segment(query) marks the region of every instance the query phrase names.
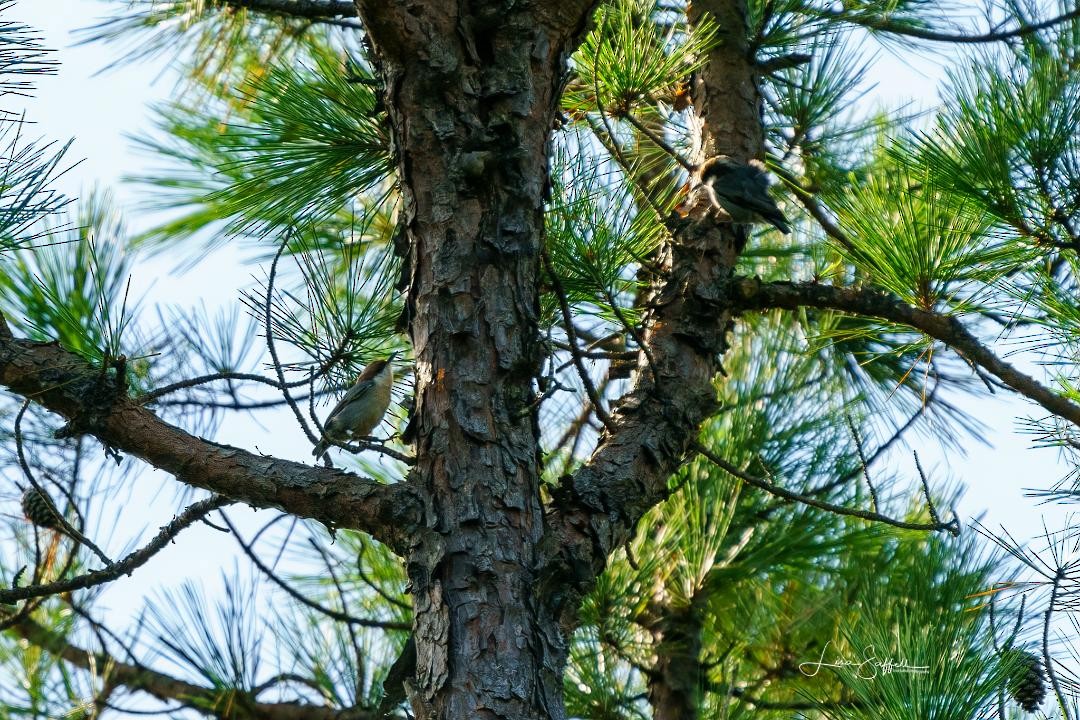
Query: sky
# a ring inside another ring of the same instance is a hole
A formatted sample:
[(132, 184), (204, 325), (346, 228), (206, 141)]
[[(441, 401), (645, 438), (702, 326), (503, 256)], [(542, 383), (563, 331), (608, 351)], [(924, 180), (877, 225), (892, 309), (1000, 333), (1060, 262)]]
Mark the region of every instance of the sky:
[[(71, 32), (93, 23), (115, 4), (84, 0), (21, 0), (4, 15), (39, 28), (46, 47), (57, 48), (60, 73), (39, 79), (36, 95), (25, 103), (28, 119), (34, 123), (32, 134), (60, 141), (75, 138), (69, 157), (83, 160), (60, 180), (60, 187), (73, 196), (84, 195), (97, 185), (112, 190), (133, 228), (145, 227), (148, 220), (139, 216), (139, 202), (146, 199), (146, 189), (123, 183), (122, 178), (146, 168), (150, 158), (137, 152), (130, 138), (150, 127), (149, 104), (168, 99), (176, 90), (175, 76), (164, 57), (102, 71), (120, 55), (118, 49), (103, 44), (77, 45)], [(987, 445), (971, 440), (964, 442), (966, 453), (944, 452), (934, 439), (921, 437), (913, 440), (933, 483), (960, 482), (968, 488), (957, 509), (963, 521), (979, 515), (991, 529), (1003, 524), (1018, 540), (1041, 535), (1044, 522), (1052, 529), (1061, 527), (1068, 508), (1041, 505), (1024, 494), (1028, 487), (1047, 487), (1067, 472), (1053, 449), (1032, 450), (1030, 438), (1017, 432), (1018, 417), (1042, 415), (1037, 408), (999, 393), (995, 398), (960, 402), (987, 425)], [(136, 297), (191, 306), (203, 300), (210, 308), (238, 302), (238, 289), (251, 285), (258, 268), (234, 250), (225, 249), (187, 273), (176, 272), (175, 261), (162, 257), (138, 258), (132, 280)], [(860, 102), (932, 108), (947, 56), (903, 57), (881, 50), (867, 80), (877, 86)], [(175, 583), (177, 564), (204, 570), (203, 574), (213, 586), (214, 566), (227, 569), (235, 557), (221, 548), (232, 543), (209, 528), (196, 527), (129, 581), (141, 589), (155, 583)], [(240, 419), (225, 422), (218, 440), (250, 448), (257, 444), (292, 459), (310, 461), (308, 445), (289, 417), (263, 418), (262, 429)], [(130, 507), (147, 509), (150, 530), (167, 521), (175, 504), (161, 488), (171, 482), (155, 470), (141, 488), (134, 488)], [(120, 616), (137, 611), (139, 592), (109, 589), (104, 600)], [(892, 471), (916, 478), (910, 454), (898, 455)], [(235, 511), (247, 523), (254, 522), (249, 511)]]

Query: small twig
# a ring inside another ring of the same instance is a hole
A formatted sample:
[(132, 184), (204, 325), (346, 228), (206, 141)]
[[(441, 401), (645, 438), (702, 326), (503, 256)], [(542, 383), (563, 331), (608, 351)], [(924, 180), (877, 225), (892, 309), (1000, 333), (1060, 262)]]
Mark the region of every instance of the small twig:
[(264, 327), (268, 349), (281, 391), (284, 397), (305, 434), (312, 444), (318, 444), (319, 440), (312, 432), (295, 401), (288, 391), (282, 366), (278, 356), (273, 338), (272, 317), (273, 287), (280, 258), (291, 239), (292, 233), (290, 228), (274, 256), (268, 276), (264, 317)]
[[(989, 608), (989, 615), (990, 635), (995, 652), (1001, 655), (1003, 651), (997, 640), (996, 613), (996, 596), (992, 595), (990, 599)], [(1005, 712), (1005, 699), (1004, 684), (1000, 684), (997, 688), (997, 700), (999, 711), (998, 717), (1003, 720), (1008, 717)]]
[(877, 522), (904, 529), (931, 531), (945, 531), (955, 536), (959, 536), (959, 525), (957, 517), (947, 523), (914, 523), (895, 519), (877, 512), (858, 510), (823, 501), (782, 488), (767, 480), (748, 474), (707, 449), (699, 442), (695, 441), (691, 447), (722, 469), (752, 486), (777, 496), (830, 512)]
[[(373, 450), (388, 456), (410, 466), (415, 465), (416, 461), (415, 457), (401, 452), (388, 447), (383, 442), (379, 442), (355, 439), (350, 443), (336, 441), (331, 438), (326, 438), (327, 442), (332, 445), (343, 449), (353, 454), (357, 454), (366, 450)], [(387, 440), (392, 439), (397, 436), (392, 436)]]
[[(332, 563), (328, 555), (321, 547), (313, 537), (308, 538), (309, 543), (319, 554), (322, 558), (326, 569), (336, 590), (343, 609), (346, 607), (346, 595), (334, 569), (334, 563)], [(355, 630), (351, 624), (346, 626), (354, 652), (354, 655), (357, 660), (357, 666), (362, 669), (364, 665), (362, 660), (363, 656)], [(364, 687), (364, 683), (361, 682), (357, 684), (358, 689)]]
[(0, 612), (0, 631), (6, 630), (29, 618), (32, 613), (45, 602), (46, 598), (38, 598), (27, 602), (12, 614), (5, 617)]
[[(576, 392), (573, 388), (564, 385), (558, 381), (556, 377), (552, 376), (548, 381), (547, 387), (540, 393), (526, 406), (514, 416), (518, 419), (528, 416), (544, 401), (559, 391), (570, 392)], [(558, 369), (561, 370), (573, 363), (572, 359)]]
[(634, 555), (632, 548), (632, 537), (627, 539), (626, 543), (624, 545), (627, 561), (631, 568), (636, 572), (640, 572), (641, 568)]
[(296, 683), (316, 692), (321, 694), (324, 690), (324, 687), (313, 680), (294, 673), (283, 672), (252, 688), (251, 693), (252, 697), (256, 698), (261, 694), (276, 685), (288, 682)]
[(784, 181), (795, 196), (828, 235), (849, 251), (853, 249), (853, 244), (845, 232), (832, 220), (813, 194), (802, 186), (796, 177), (782, 168), (776, 165), (769, 167), (780, 179)]
[(201, 523), (206, 525), (215, 530), (226, 534), (230, 534), (230, 530), (226, 527), (221, 526), (216, 524), (212, 521), (205, 517), (201, 519)]
[[(631, 360), (636, 358), (638, 352), (630, 350), (618, 352), (590, 350), (589, 347), (596, 344), (591, 342), (585, 349), (579, 349), (579, 353), (583, 358), (599, 360)], [(567, 343), (552, 339), (550, 344), (559, 349), (569, 351), (571, 346)], [(554, 369), (554, 373), (558, 373), (573, 364), (570, 360)]]
[(22, 419), (31, 402), (28, 397), (22, 405), (16, 417), (14, 425), (14, 436), (19, 463), (25, 476), (34, 489), (44, 500), (49, 510), (60, 525), (63, 532), (78, 543), (83, 545), (93, 552), (107, 566), (112, 566), (113, 562), (107, 555), (88, 538), (70, 524), (51, 501), (47, 493), (35, 478), (25, 457), (21, 427)]
[(614, 431), (614, 423), (601, 403), (601, 400), (580, 356), (576, 332), (573, 325), (571, 313), (562, 284), (554, 270), (550, 257), (546, 249), (541, 249), (541, 256), (545, 269), (549, 276), (558, 299), (574, 363), (584, 387), (594, 407), (596, 415), (609, 431)]
[(309, 380), (308, 409), (309, 415), (320, 437), (325, 437), (326, 433), (324, 426), (319, 419), (315, 410), (315, 391), (314, 384), (315, 378), (313, 374)]
[[(230, 410), (247, 411), (270, 409), (289, 404), (282, 398), (267, 400), (244, 402), (237, 399), (230, 402), (217, 401), (206, 399), (192, 399), (161, 400), (157, 403), (157, 407), (167, 407), (180, 408), (192, 406), (200, 408), (209, 408)], [(295, 399), (303, 401), (309, 400), (309, 396), (299, 396)], [(329, 394), (329, 390), (317, 391), (318, 396)]]
[[(133, 400), (138, 404), (146, 404), (168, 394), (181, 390), (222, 380), (243, 380), (265, 384), (279, 391), (283, 386), (278, 382), (258, 374), (228, 371), (207, 374), (173, 383), (143, 394)], [(302, 379), (285, 383), (284, 388), (294, 388), (307, 384), (312, 380), (324, 376), (342, 356), (344, 350), (339, 346), (323, 364)]]
[(616, 317), (626, 330), (633, 338), (635, 342), (644, 354), (653, 376), (654, 383), (658, 388), (660, 384), (660, 378), (654, 358), (648, 344), (644, 342), (637, 330), (626, 318), (616, 302), (616, 299), (609, 289), (605, 288), (606, 295), (609, 302)]
[(90, 613), (67, 597), (67, 605), (78, 615), (88, 622), (98, 639), (103, 651), (112, 655), (105, 641), (105, 636), (117, 644), (124, 652), (130, 663), (139, 663), (133, 649), (129, 643), (124, 642), (116, 633), (102, 623), (94, 619)]
[[(225, 372), (213, 373), (179, 381), (140, 395), (133, 401), (139, 404), (147, 404), (165, 395), (185, 389), (222, 380), (240, 380), (261, 383), (279, 390), (283, 387), (277, 382), (258, 374), (229, 371)], [(297, 387), (308, 383), (308, 378), (287, 383), (284, 387)], [(320, 375), (325, 371), (321, 369), (313, 375)]]
[(1053, 659), (1050, 653), (1049, 638), (1051, 619), (1061, 582), (1065, 577), (1065, 568), (1059, 566), (1053, 578), (1050, 598), (1044, 616), (1042, 639), (1042, 651), (1046, 672), (1051, 681), (1064, 720), (1073, 720), (1068, 710), (1054, 667)]
[[(592, 413), (591, 404), (582, 403), (582, 407), (574, 420), (570, 422), (560, 439), (554, 444), (550, 451), (553, 453), (560, 451), (563, 447), (582, 432), (587, 425)], [(568, 459), (572, 458), (574, 449), (572, 448)], [(562, 474), (568, 473), (568, 468), (564, 468)]]
[(1026, 602), (1026, 595), (1021, 595), (1021, 602), (1013, 629), (1009, 637), (1008, 642), (1009, 646), (1012, 645), (1020, 630), (1024, 614)]
[(74, 577), (49, 583), (9, 589), (0, 591), (0, 602), (7, 602), (62, 593), (96, 586), (116, 579), (123, 575), (129, 575), (161, 550), (183, 530), (214, 510), (235, 502), (218, 494), (209, 498), (190, 505), (171, 521), (160, 529), (159, 533), (144, 547), (133, 552), (106, 569), (93, 571)]
[(367, 627), (386, 629), (405, 630), (411, 629), (411, 625), (404, 623), (398, 623), (379, 621), (356, 617), (344, 612), (328, 608), (304, 595), (283, 580), (255, 554), (252, 544), (246, 542), (224, 512), (220, 513), (224, 523), (232, 532), (243, 552), (262, 573), (295, 600), (306, 606), (340, 622)]
[(917, 451), (913, 451), (915, 464), (918, 472), (926, 500), (929, 514), (933, 522), (940, 522), (940, 518), (933, 502), (931, 495), (928, 481), (921, 465)]
[(673, 158), (678, 164), (691, 173), (695, 172), (697, 168), (694, 164), (689, 162), (668, 143), (662, 138), (658, 136), (643, 123), (636, 119), (632, 113), (628, 111), (621, 115), (652, 142), (658, 147)]
[[(864, 477), (868, 487), (871, 498), (872, 508), (875, 512), (879, 509), (878, 496), (874, 485), (869, 474), (868, 463), (863, 448), (862, 442), (858, 432), (850, 415), (845, 412), (845, 418), (853, 439)], [(937, 517), (933, 517), (934, 521), (938, 521)]]
[(768, 74), (810, 63), (813, 59), (812, 55), (803, 53), (792, 53), (781, 56), (775, 57), (756, 63), (756, 68), (759, 73), (764, 74)]
[(369, 578), (363, 566), (363, 557), (368, 545), (360, 535), (360, 550), (358, 554), (356, 566), (358, 575), (365, 584), (366, 584), (384, 600), (389, 603), (407, 611), (412, 612), (412, 606), (393, 596), (386, 592)]

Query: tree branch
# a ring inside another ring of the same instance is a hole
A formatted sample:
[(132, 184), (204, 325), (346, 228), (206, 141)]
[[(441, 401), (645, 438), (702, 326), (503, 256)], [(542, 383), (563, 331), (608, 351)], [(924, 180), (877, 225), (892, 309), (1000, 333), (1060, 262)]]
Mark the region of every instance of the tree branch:
[(386, 485), (342, 471), (316, 467), (263, 455), (199, 438), (165, 422), (122, 392), (113, 378), (55, 343), (43, 343), (13, 338), (0, 317), (0, 384), (69, 420), (62, 434), (92, 434), (110, 448), (124, 451), (176, 476), (179, 481), (258, 507), (273, 507), (336, 526), (361, 530), (398, 549), (412, 527), (420, 522), (420, 505), (411, 488), (405, 483)]
[(841, 11), (835, 12), (825, 10), (812, 12), (815, 16), (831, 20), (846, 22), (872, 30), (890, 33), (929, 41), (962, 44), (982, 44), (1003, 41), (1031, 34), (1080, 18), (1080, 9), (1075, 9), (1041, 22), (1021, 25), (1008, 31), (992, 31), (980, 34), (971, 35), (960, 33), (950, 33), (915, 27), (904, 26), (892, 21), (856, 16)]
[(732, 281), (732, 298), (737, 307), (746, 310), (776, 308), (793, 309), (811, 307), (879, 318), (914, 328), (949, 346), (969, 362), (983, 368), (1016, 392), (1034, 401), (1053, 414), (1080, 426), (1080, 406), (1057, 393), (998, 357), (977, 338), (955, 317), (913, 307), (888, 294), (871, 289), (843, 287), (813, 283), (795, 283), (785, 282), (763, 283), (756, 279), (740, 278)]
[(39, 585), (33, 585), (0, 590), (0, 602), (12, 602), (30, 598), (47, 596), (100, 585), (131, 573), (143, 565), (159, 552), (184, 529), (200, 519), (210, 512), (231, 503), (228, 499), (216, 496), (191, 505), (161, 529), (159, 533), (145, 546), (129, 554), (119, 562), (111, 564), (105, 569), (89, 572), (79, 576)]
[[(734, 325), (733, 307), (720, 290), (732, 274), (747, 239), (742, 227), (693, 213), (685, 217), (667, 217), (669, 237), (650, 260), (648, 294), (643, 300), (642, 343), (653, 357), (652, 373), (639, 373), (633, 387), (610, 411), (615, 427), (608, 431), (588, 462), (573, 475), (560, 478), (548, 510), (542, 583), (556, 583), (561, 592), (554, 594), (564, 622), (573, 623), (577, 594), (588, 590), (603, 569), (611, 552), (631, 538), (639, 518), (669, 495), (668, 478), (684, 462), (701, 424), (716, 412), (718, 404), (714, 380), (728, 346), (727, 335)], [(702, 155), (726, 154), (743, 163), (763, 155), (764, 147), (758, 75), (746, 37), (744, 4), (728, 0), (699, 0), (688, 7), (687, 18), (692, 27), (708, 20), (720, 27), (718, 42), (709, 50), (707, 62), (692, 81), (693, 106), (703, 121), (694, 145)]]
[(915, 523), (895, 519), (875, 511), (866, 511), (850, 508), (821, 500), (785, 489), (766, 479), (757, 477), (743, 471), (712, 452), (699, 443), (695, 443), (695, 449), (718, 467), (752, 486), (784, 499), (797, 502), (829, 512), (841, 515), (855, 517), (904, 529), (928, 531), (945, 531), (955, 536), (959, 535), (960, 530), (959, 521), (955, 516), (948, 522), (940, 522), (930, 499), (929, 490), (924, 481), (924, 486), (933, 523)]
[[(719, 359), (727, 347), (726, 337), (734, 315), (718, 303), (703, 305), (692, 289), (715, 283), (715, 278), (733, 265), (739, 243), (731, 224), (687, 218), (671, 221), (674, 240), (661, 248), (656, 259), (661, 273), (645, 303), (647, 314), (643, 343), (649, 345), (655, 362), (655, 373), (640, 373), (634, 388), (621, 399), (611, 413), (613, 424), (587, 464), (571, 476), (562, 476), (548, 511), (549, 541), (546, 571), (555, 579), (566, 572), (572, 577), (557, 580), (579, 592), (588, 588), (612, 551), (628, 540), (639, 517), (668, 494), (667, 478), (683, 462), (702, 422), (717, 410), (716, 394), (712, 382), (720, 366)], [(563, 612), (574, 613), (576, 601), (567, 596)]]
[(374, 720), (376, 713), (358, 708), (345, 710), (296, 702), (261, 703), (255, 701), (253, 693), (245, 693), (241, 701), (231, 689), (211, 689), (187, 682), (137, 664), (122, 662), (104, 652), (93, 652), (70, 643), (61, 635), (29, 619), (24, 619), (12, 626), (11, 631), (36, 646), (79, 668), (106, 674), (110, 683), (122, 685), (131, 691), (143, 692), (163, 701), (176, 701), (225, 720)]

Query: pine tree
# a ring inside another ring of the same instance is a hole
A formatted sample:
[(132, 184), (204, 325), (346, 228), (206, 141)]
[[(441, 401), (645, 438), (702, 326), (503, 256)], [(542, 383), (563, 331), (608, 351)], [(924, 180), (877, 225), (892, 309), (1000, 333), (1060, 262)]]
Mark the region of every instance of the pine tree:
[[(1077, 295), (1080, 214), (1080, 13), (1013, 0), (990, 7), (991, 30), (981, 33), (954, 19), (952, 3), (785, 0), (446, 2), (442, 0), (140, 0), (120, 3), (85, 39), (131, 43), (127, 61), (173, 52), (187, 83), (139, 142), (165, 166), (140, 178), (168, 219), (132, 235), (105, 192), (71, 205), (48, 184), (67, 162), (63, 148), (25, 143), (13, 114), (0, 115), (7, 143), (0, 201), (0, 374), (5, 475), (64, 498), (70, 531), (43, 539), (40, 503), (9, 497), (12, 544), (0, 553), (0, 716), (123, 717), (124, 710), (220, 718), (779, 718), (967, 720), (1005, 714), (1006, 693), (1028, 712), (1041, 701), (1043, 670), (1062, 718), (1077, 718), (1071, 680), (1048, 640), (1053, 613), (1069, 612), (1076, 570), (1056, 543), (1048, 561), (1000, 537), (996, 556), (949, 511), (957, 493), (897, 447), (930, 435), (956, 447), (981, 427), (954, 403), (957, 395), (1010, 391), (1034, 403), (1030, 432), (1072, 454), (1079, 448), (1080, 393), (1070, 372), (1080, 340)], [(333, 448), (325, 467), (283, 458), (289, 439), (254, 435), (242, 449), (219, 443), (221, 424), (244, 413), (287, 412), (297, 435), (318, 444), (325, 412), (368, 362), (396, 351), (404, 355), (394, 408), (374, 438)], [(229, 312), (144, 306), (127, 292), (136, 252), (163, 252), (184, 267), (211, 261), (225, 243), (250, 249), (260, 274)], [(874, 42), (902, 55), (944, 46), (957, 53), (940, 105), (928, 120), (889, 110), (862, 113), (856, 103)], [(138, 585), (138, 569), (199, 522), (221, 530), (220, 544), (239, 547), (251, 571), (223, 577), (221, 596), (208, 596), (196, 568), (176, 568), (176, 583), (151, 591)], [(792, 223), (738, 224), (702, 189), (700, 167), (719, 155), (769, 170), (777, 184), (727, 189)], [(148, 467), (171, 474), (170, 520), (148, 537), (113, 539), (115, 562), (88, 538), (133, 516), (122, 495), (149, 481)], [(0, 77), (15, 91), (54, 63), (27, 27), (0, 23)], [(99, 590), (116, 581), (147, 597), (145, 613), (127, 629), (104, 624)], [(1001, 340), (1032, 332), (1025, 359), (1061, 369), (1047, 381), (1004, 358)], [(1032, 627), (1023, 592), (1045, 590), (1044, 627)], [(1011, 650), (1019, 634), (1043, 631), (1041, 657)], [(255, 532), (239, 520), (241, 504), (260, 509)], [(1071, 499), (1075, 477), (1049, 490)], [(1038, 581), (1013, 582), (1025, 567)]]

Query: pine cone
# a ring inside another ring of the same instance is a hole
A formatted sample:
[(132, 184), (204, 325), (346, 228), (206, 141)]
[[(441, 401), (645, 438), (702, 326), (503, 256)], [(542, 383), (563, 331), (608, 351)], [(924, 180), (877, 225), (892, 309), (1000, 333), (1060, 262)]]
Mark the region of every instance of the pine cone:
[(1043, 668), (1041, 659), (1035, 654), (1025, 651), (1015, 651), (1019, 657), (1019, 665), (1016, 669), (1010, 683), (1010, 693), (1013, 699), (1028, 713), (1034, 713), (1046, 697), (1046, 688), (1043, 676)]
[(63, 532), (63, 527), (60, 521), (60, 512), (48, 496), (32, 487), (23, 494), (21, 502), (22, 510), (29, 521), (36, 526)]

